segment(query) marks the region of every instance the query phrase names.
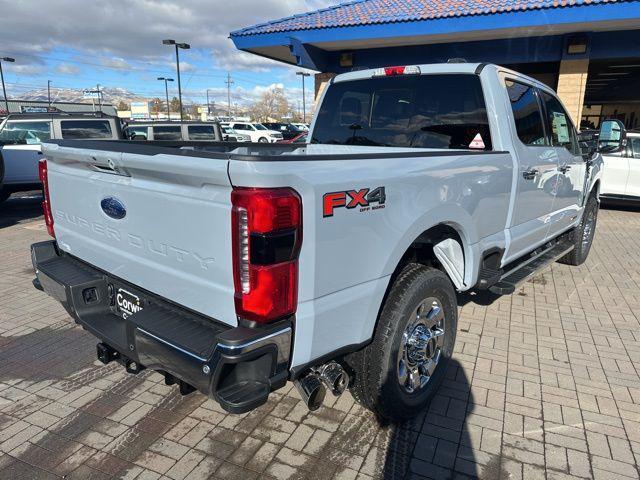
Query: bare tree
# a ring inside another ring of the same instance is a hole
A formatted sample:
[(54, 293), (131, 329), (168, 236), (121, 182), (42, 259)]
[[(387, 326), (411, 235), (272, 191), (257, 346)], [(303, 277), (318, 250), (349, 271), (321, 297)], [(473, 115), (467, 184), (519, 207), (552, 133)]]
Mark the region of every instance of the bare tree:
[(250, 111), (254, 120), (260, 121), (279, 120), (290, 112), (291, 108), (285, 96), (282, 88), (275, 87), (264, 92), (259, 100), (250, 107)]

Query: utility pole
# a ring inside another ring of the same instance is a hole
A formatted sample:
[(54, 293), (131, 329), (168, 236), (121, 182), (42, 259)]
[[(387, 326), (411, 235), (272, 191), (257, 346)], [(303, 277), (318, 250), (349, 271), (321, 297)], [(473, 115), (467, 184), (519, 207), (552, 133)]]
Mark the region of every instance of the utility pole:
[(99, 103), (99, 111), (102, 112), (102, 94), (100, 88), (100, 84), (97, 84), (96, 88), (97, 88), (98, 97)]
[(9, 108), (5, 85), (4, 80), (2, 69), (2, 61), (11, 63), (15, 62), (15, 59), (10, 57), (2, 57), (4, 58), (0, 58), (0, 80), (1, 80), (6, 110), (8, 116), (9, 112)]
[(50, 109), (51, 107), (51, 93), (50, 89), (51, 85), (51, 80), (49, 80), (47, 81), (48, 99), (48, 105)]
[(227, 86), (227, 90), (228, 110), (228, 115), (230, 119), (231, 117), (231, 110), (230, 91), (231, 85), (235, 84), (234, 83), (231, 79), (230, 74), (231, 73), (227, 72), (227, 79), (225, 82)]
[(172, 39), (166, 39), (161, 42), (165, 45), (175, 45), (176, 59), (177, 74), (178, 86), (179, 99), (180, 111), (180, 120), (183, 121), (183, 111), (181, 89), (181, 79), (180, 75), (179, 54), (179, 49), (190, 49), (190, 45), (186, 43), (178, 43)]
[(306, 73), (302, 71), (298, 71), (295, 75), (300, 75), (302, 78), (302, 83), (303, 105), (303, 123), (306, 123), (306, 107), (305, 88), (305, 77), (309, 77), (311, 75), (308, 73)]

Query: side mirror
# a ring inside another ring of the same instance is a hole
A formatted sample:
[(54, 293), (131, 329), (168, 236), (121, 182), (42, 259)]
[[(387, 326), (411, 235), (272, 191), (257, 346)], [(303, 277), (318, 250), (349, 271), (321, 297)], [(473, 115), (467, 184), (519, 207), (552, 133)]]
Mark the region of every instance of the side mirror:
[(626, 131), (624, 125), (620, 120), (611, 119), (609, 120), (604, 120), (601, 124), (598, 139), (598, 150), (603, 153), (614, 153), (623, 150), (626, 146)]

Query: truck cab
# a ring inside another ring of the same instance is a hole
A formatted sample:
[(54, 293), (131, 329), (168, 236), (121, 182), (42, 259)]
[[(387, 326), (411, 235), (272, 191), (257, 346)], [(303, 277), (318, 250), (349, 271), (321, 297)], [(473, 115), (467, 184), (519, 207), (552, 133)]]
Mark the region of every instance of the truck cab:
[(130, 122), (124, 129), (125, 138), (130, 140), (169, 141), (203, 141), (220, 142), (225, 140), (219, 122), (176, 121), (164, 122), (155, 122)]
[(41, 188), (41, 183), (38, 177), (38, 161), (41, 157), (41, 143), (54, 139), (95, 140), (113, 140), (122, 139), (120, 122), (118, 118), (98, 113), (93, 114), (11, 114), (0, 125), (0, 162), (4, 167), (4, 179), (0, 186), (0, 202), (5, 200), (14, 192), (24, 191)]

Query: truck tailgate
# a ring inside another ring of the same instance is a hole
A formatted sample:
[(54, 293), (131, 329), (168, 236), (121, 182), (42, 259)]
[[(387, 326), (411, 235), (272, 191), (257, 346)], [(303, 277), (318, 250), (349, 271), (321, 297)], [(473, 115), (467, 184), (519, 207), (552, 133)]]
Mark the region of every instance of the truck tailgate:
[(44, 144), (43, 152), (48, 164), (49, 187), (56, 237), (60, 249), (113, 275), (176, 303), (230, 325), (236, 325), (231, 254), (231, 187), (227, 172), (228, 160), (171, 154), (145, 155)]

